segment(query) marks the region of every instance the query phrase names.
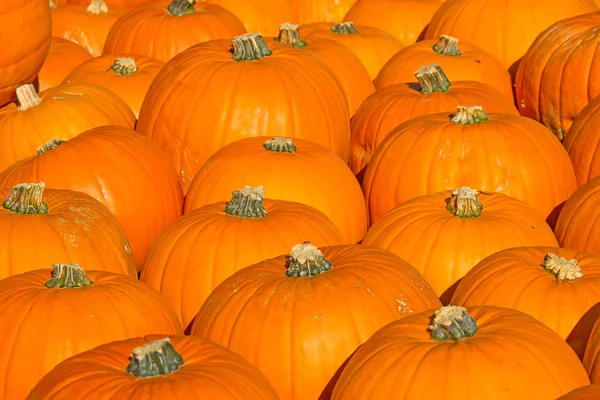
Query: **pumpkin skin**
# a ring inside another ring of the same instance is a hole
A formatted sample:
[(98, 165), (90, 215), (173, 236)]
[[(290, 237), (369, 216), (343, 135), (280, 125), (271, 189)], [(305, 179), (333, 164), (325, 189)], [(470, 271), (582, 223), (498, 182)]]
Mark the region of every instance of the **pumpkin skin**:
[[(234, 61), (231, 51), (232, 42), (223, 40), (203, 43), (187, 50), (167, 63), (153, 82), (143, 103), (136, 130), (149, 137), (170, 155), (182, 181), (185, 191), (198, 170), (210, 156), (226, 144), (251, 136), (282, 136), (306, 139), (330, 148), (346, 162), (349, 154), (350, 130), (347, 100), (340, 83), (328, 67), (311, 55), (293, 47), (281, 44), (269, 44), (270, 49), (252, 49), (251, 60)], [(246, 41), (265, 44), (258, 34), (249, 34), (232, 40), (239, 47)], [(227, 197), (215, 200), (227, 200), (234, 187), (227, 192)]]
[(18, 0), (14, 1), (0, 2), (0, 19), (3, 23), (0, 32), (0, 76), (0, 108), (14, 99), (16, 88), (24, 84), (32, 83), (42, 66), (50, 48), (50, 41), (52, 36), (50, 10), (48, 0)]
[[(451, 300), (451, 304), (466, 307), (484, 305), (503, 307), (519, 310), (528, 314), (547, 325), (572, 347), (579, 357), (583, 358), (584, 351), (592, 328), (599, 313), (598, 307), (593, 306), (600, 301), (600, 256), (571, 249), (552, 247), (518, 247), (500, 251), (485, 258), (466, 274), (458, 286)], [(577, 267), (567, 264), (565, 260), (576, 260)], [(556, 267), (556, 273), (545, 267), (546, 262), (549, 268)], [(566, 271), (571, 273), (569, 277), (562, 276)], [(546, 261), (547, 254), (555, 255)], [(564, 258), (557, 261), (555, 257)], [(583, 276), (575, 275), (583, 272)]]
[[(117, 341), (100, 346), (72, 357), (59, 364), (36, 385), (27, 398), (32, 400), (53, 399), (93, 398), (99, 400), (122, 398), (145, 400), (159, 400), (168, 398), (191, 399), (198, 396), (198, 388), (202, 388), (202, 395), (210, 398), (228, 400), (246, 399), (251, 400), (278, 400), (276, 393), (264, 375), (241, 357), (223, 347), (201, 338), (185, 336), (167, 336), (178, 355), (185, 361), (177, 370), (167, 374), (141, 378), (126, 372), (132, 350), (165, 338), (165, 335), (149, 335), (144, 337)], [(97, 390), (108, 382), (110, 382), (109, 389)], [(148, 389), (140, 392), (140, 385)]]
[(570, 392), (565, 395), (560, 397), (555, 400), (594, 400), (600, 398), (600, 384), (595, 385), (590, 385), (581, 387)]
[[(230, 199), (232, 191), (247, 185), (254, 186), (263, 186), (270, 199), (293, 201), (313, 207), (327, 215), (339, 230), (346, 243), (357, 243), (363, 238), (367, 227), (367, 218), (365, 205), (359, 185), (352, 173), (342, 160), (326, 148), (305, 140), (293, 139), (291, 144), (296, 149), (292, 152), (268, 151), (264, 146), (271, 137), (257, 137), (239, 140), (224, 147), (213, 155), (200, 169), (194, 179), (186, 196), (184, 208), (185, 214), (208, 204)], [(323, 171), (328, 171), (324, 180)]]
[(40, 155), (28, 158), (13, 165), (0, 174), (0, 187), (10, 187), (22, 182), (45, 182), (47, 188), (76, 190), (88, 194), (103, 203), (117, 218), (127, 234), (138, 269), (141, 265), (151, 244), (164, 228), (181, 215), (183, 203), (183, 194), (179, 180), (168, 159), (153, 143), (130, 129), (116, 126), (104, 126), (87, 131), (63, 144), (53, 147)]
[[(526, 400), (531, 399), (552, 400), (578, 387), (589, 384), (587, 376), (575, 354), (552, 330), (530, 316), (515, 310), (491, 306), (467, 307), (468, 314), (474, 319), (478, 329), (474, 336), (462, 339), (437, 341), (431, 338), (428, 327), (434, 310), (427, 311), (412, 315), (391, 323), (378, 331), (353, 355), (340, 377), (331, 400), (362, 399), (382, 400), (393, 398), (411, 400), (422, 399), (425, 392), (429, 398), (444, 399), (475, 399), (498, 400), (503, 399)], [(461, 368), (447, 368), (458, 361)]]
[(159, 0), (145, 4), (130, 11), (116, 22), (108, 34), (103, 54), (129, 54), (141, 55), (159, 60), (165, 63), (181, 52), (197, 44), (212, 40), (229, 38), (246, 32), (242, 22), (232, 13), (217, 5), (201, 2), (194, 5), (195, 12), (178, 16), (171, 14), (167, 9), (169, 5), (178, 1), (164, 0)]
[[(140, 279), (162, 293), (175, 311), (184, 328), (188, 326), (215, 287), (239, 269), (285, 253), (295, 244), (307, 240), (318, 246), (340, 245), (345, 242), (335, 225), (321, 212), (309, 206), (288, 201), (265, 199), (261, 189), (248, 189), (236, 191), (231, 201), (214, 203), (200, 208), (184, 216), (168, 227), (155, 241), (142, 268)], [(249, 190), (257, 191), (265, 201), (248, 200)], [(239, 209), (245, 206), (260, 210), (260, 213), (249, 213)], [(236, 240), (222, 240), (228, 236)], [(243, 198), (235, 195), (243, 192)], [(229, 207), (235, 207), (228, 212)]]
[(491, 55), (483, 50), (471, 44), (443, 34), (440, 38), (423, 40), (402, 49), (393, 56), (383, 67), (373, 82), (377, 90), (389, 86), (413, 81), (415, 71), (423, 65), (439, 64), (442, 68), (451, 82), (458, 81), (475, 81), (487, 84), (500, 91), (513, 102), (513, 89), (510, 75), (503, 65)]
[[(332, 264), (331, 269), (317, 275), (294, 278), (286, 276), (289, 255), (283, 255), (240, 270), (218, 286), (204, 304), (193, 324), (191, 334), (212, 340), (239, 354), (262, 371), (269, 379), (282, 399), (307, 399), (328, 398), (332, 388), (330, 382), (336, 372), (353, 351), (377, 330), (392, 321), (439, 305), (439, 301), (427, 283), (414, 268), (404, 261), (385, 251), (361, 245), (346, 245), (320, 248), (323, 256)], [(295, 264), (293, 251), (289, 264)], [(293, 384), (299, 380), (303, 385)]]
[(537, 120), (553, 131), (561, 141), (570, 128), (574, 120), (590, 100), (600, 95), (600, 83), (593, 73), (600, 65), (600, 56), (596, 56), (596, 50), (600, 42), (600, 34), (596, 31), (600, 21), (600, 13), (593, 13), (560, 21), (549, 27), (538, 36), (520, 62), (515, 81), (517, 104), (522, 115)]
[(568, 153), (573, 165), (578, 186), (581, 186), (590, 180), (600, 175), (600, 153), (595, 150), (599, 148), (600, 140), (598, 136), (596, 127), (600, 124), (600, 97), (591, 100), (578, 115), (575, 119), (564, 139), (563, 144)]
[(592, 383), (596, 384), (600, 382), (600, 334), (600, 317), (595, 322), (587, 344), (583, 360), (583, 364), (586, 369)]
[(73, 84), (51, 88), (36, 95), (33, 85), (26, 85), (17, 89), (19, 106), (12, 104), (0, 109), (0, 140), (3, 144), (0, 148), (0, 170), (4, 170), (16, 162), (35, 155), (39, 146), (53, 139), (68, 140), (87, 130), (100, 126), (109, 125), (117, 125), (129, 128), (133, 128), (135, 121), (135, 116), (127, 105), (117, 96), (111, 92), (99, 86), (86, 84)]
[(324, 38), (333, 40), (344, 45), (354, 53), (359, 58), (366, 68), (371, 79), (374, 79), (387, 61), (404, 46), (404, 45), (391, 35), (384, 31), (373, 27), (360, 25), (355, 25), (351, 22), (346, 22), (339, 24), (318, 22), (299, 26), (303, 36), (307, 40), (314, 38)]
[(356, 0), (288, 0), (291, 4), (295, 16), (297, 16), (297, 20), (299, 24), (305, 24), (319, 22), (328, 22), (332, 23), (337, 21), (341, 21), (352, 6)]
[[(362, 186), (367, 203), (371, 223), (375, 222), (386, 212), (401, 202), (422, 195), (467, 185), (483, 191), (501, 192), (526, 202), (545, 218), (554, 215), (555, 211), (577, 189), (572, 165), (565, 150), (555, 136), (539, 123), (524, 117), (507, 114), (480, 114), (485, 121), (475, 122), (479, 117), (470, 118), (470, 112), (481, 113), (474, 108), (462, 107), (454, 114), (443, 113), (427, 115), (410, 120), (394, 129), (376, 150), (366, 170)], [(463, 117), (470, 122), (461, 123)]]
[(49, 52), (37, 77), (40, 93), (52, 87), (59, 86), (66, 76), (74, 69), (81, 64), (93, 58), (88, 51), (79, 45), (69, 40), (53, 37), (51, 40), (51, 44)]
[[(134, 277), (102, 271), (85, 271), (93, 283), (89, 286), (75, 287), (45, 287), (54, 275), (47, 269), (24, 272), (0, 281), (0, 296), (3, 306), (0, 312), (0, 327), (7, 337), (0, 345), (1, 352), (0, 382), (6, 399), (23, 399), (41, 378), (60, 362), (74, 355), (106, 343), (154, 333), (173, 334), (183, 334), (177, 319), (162, 296)], [(76, 276), (76, 285), (82, 285), (82, 277)]]
[(128, 104), (137, 118), (144, 98), (153, 80), (164, 65), (163, 62), (144, 56), (104, 55), (95, 58), (77, 67), (64, 79), (63, 84), (80, 83), (89, 83), (104, 87), (117, 95)]
[[(153, 1), (154, 0), (104, 0), (106, 4), (110, 7), (117, 7), (125, 9), (129, 9), (134, 8), (146, 3)], [(71, 5), (75, 4), (84, 5), (88, 5), (90, 0), (67, 0), (66, 3)]]
[(506, 69), (515, 70), (517, 61), (526, 53), (529, 47), (543, 30), (557, 21), (578, 15), (598, 11), (598, 7), (590, 0), (558, 0), (550, 2), (543, 0), (490, 0), (483, 2), (476, 0), (454, 0), (443, 3), (433, 17), (425, 32), (425, 39), (437, 38), (442, 34), (446, 34), (476, 45), (498, 59)]

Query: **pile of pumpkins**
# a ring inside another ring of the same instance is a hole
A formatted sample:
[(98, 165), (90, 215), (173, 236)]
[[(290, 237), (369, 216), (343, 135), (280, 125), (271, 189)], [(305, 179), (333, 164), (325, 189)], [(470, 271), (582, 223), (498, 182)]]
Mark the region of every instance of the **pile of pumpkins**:
[(163, 399), (275, 400), (502, 399), (570, 400), (600, 398), (600, 52), (600, 0), (205, 0), (13, 0), (0, 3), (0, 333), (0, 400)]

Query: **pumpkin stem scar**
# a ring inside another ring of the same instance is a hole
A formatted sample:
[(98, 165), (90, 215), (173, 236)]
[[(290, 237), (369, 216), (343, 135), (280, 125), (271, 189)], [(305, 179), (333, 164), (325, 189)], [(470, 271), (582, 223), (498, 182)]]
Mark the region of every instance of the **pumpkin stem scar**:
[(247, 33), (233, 38), (232, 42), (233, 54), (232, 59), (236, 61), (254, 61), (271, 55), (272, 53), (268, 47), (260, 33)]
[(8, 210), (12, 211), (16, 213), (25, 215), (30, 214), (47, 214), (49, 210), (47, 205), (43, 200), (43, 194), (45, 186), (44, 182), (28, 184), (25, 183), (14, 186), (11, 190), (7, 198), (3, 203), (3, 207)]
[(263, 205), (264, 197), (264, 189), (262, 185), (255, 188), (246, 185), (243, 189), (234, 190), (232, 194), (232, 200), (226, 204), (225, 212), (230, 215), (243, 218), (262, 218), (268, 215)]
[(60, 139), (55, 138), (42, 145), (37, 148), (37, 154), (38, 156), (43, 154), (54, 149), (59, 146), (66, 143), (67, 142)]
[(53, 269), (52, 278), (44, 284), (48, 288), (75, 288), (89, 286), (93, 285), (93, 281), (88, 277), (83, 268), (76, 264), (54, 264)]
[(150, 343), (147, 343), (140, 347), (134, 348), (130, 356), (130, 362), (126, 368), (126, 372), (134, 376), (141, 378), (153, 377), (170, 374), (178, 370), (185, 362), (180, 354), (173, 347), (169, 338), (166, 338), (157, 340)]
[(438, 64), (429, 64), (431, 65), (424, 66), (415, 72), (415, 76), (421, 85), (421, 94), (431, 94), (435, 92), (446, 92), (451, 86), (451, 84), (444, 72)]
[(105, 14), (109, 11), (107, 6), (104, 2), (103, 0), (91, 0), (91, 2), (88, 6), (86, 10), (88, 12), (96, 15)]
[(300, 37), (299, 29), (298, 25), (288, 23), (284, 23), (279, 26), (279, 35), (275, 40), (282, 44), (290, 45), (296, 48), (300, 48), (305, 47), (308, 43)]
[(195, 13), (195, 6), (198, 0), (174, 0), (168, 5), (167, 9), (172, 16), (180, 17), (189, 14)]
[(272, 139), (268, 140), (264, 143), (263, 147), (267, 150), (278, 153), (293, 153), (296, 151), (296, 147), (294, 143), (292, 138), (282, 137), (273, 137)]
[(478, 123), (483, 122), (489, 120), (489, 116), (484, 112), (481, 106), (463, 106), (459, 105), (455, 114), (453, 114), (451, 118), (451, 122), (466, 125)]
[(479, 199), (479, 192), (468, 187), (462, 187), (454, 190), (446, 206), (447, 210), (451, 212), (454, 215), (460, 218), (471, 218), (480, 216), (483, 208), (483, 206)]
[(332, 32), (336, 34), (356, 34), (357, 32), (356, 28), (353, 23), (354, 22), (341, 22), (343, 23), (335, 24), (332, 26), (331, 31)]
[(288, 264), (286, 271), (286, 276), (295, 278), (300, 277), (311, 277), (325, 272), (331, 269), (332, 265), (328, 259), (324, 257), (324, 256), (320, 250), (309, 242), (295, 245), (287, 258)]
[(549, 252), (544, 258), (543, 267), (554, 275), (558, 281), (569, 281), (578, 279), (582, 277), (583, 273), (576, 259), (572, 259), (568, 260), (562, 257), (559, 257)]
[(16, 94), (18, 105), (18, 110), (25, 111), (38, 105), (42, 103), (42, 100), (37, 93), (35, 88), (33, 84), (26, 84), (16, 88)]
[(462, 55), (462, 54), (458, 47), (458, 39), (448, 35), (441, 35), (437, 41), (432, 48), (436, 52), (445, 56), (458, 56)]
[(438, 341), (451, 340), (456, 341), (474, 336), (478, 329), (478, 327), (474, 319), (469, 315), (464, 307), (452, 306), (444, 306), (436, 311), (429, 326), (431, 339)]
[(135, 73), (139, 71), (139, 69), (135, 62), (135, 60), (131, 58), (117, 58), (113, 64), (110, 69), (111, 70), (119, 75), (124, 76), (130, 75)]

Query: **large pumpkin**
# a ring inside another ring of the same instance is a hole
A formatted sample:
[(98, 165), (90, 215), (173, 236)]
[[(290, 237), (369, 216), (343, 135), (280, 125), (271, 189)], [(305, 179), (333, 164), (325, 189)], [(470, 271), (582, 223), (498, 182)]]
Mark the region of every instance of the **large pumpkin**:
[(217, 202), (230, 200), (232, 191), (245, 185), (256, 186), (263, 186), (270, 199), (293, 201), (311, 206), (326, 214), (336, 226), (347, 243), (357, 243), (363, 238), (367, 227), (367, 219), (365, 205), (360, 187), (352, 173), (342, 160), (326, 148), (305, 140), (285, 138), (256, 137), (239, 140), (224, 147), (213, 155), (200, 169), (194, 179), (186, 196), (184, 213), (188, 213), (203, 206)]
[(115, 55), (127, 55), (134, 54), (154, 58), (161, 61), (166, 62), (181, 52), (196, 44), (212, 40), (229, 38), (246, 32), (242, 23), (235, 15), (219, 6), (208, 3), (184, 0), (159, 0), (145, 4), (130, 11), (116, 22), (110, 31), (107, 38), (103, 53)]
[(413, 267), (401, 259), (385, 251), (361, 245), (330, 246), (319, 249), (308, 243), (293, 246), (291, 253), (267, 260), (240, 270), (218, 286), (204, 304), (193, 324), (191, 334), (212, 340), (229, 348), (259, 368), (269, 379), (282, 399), (299, 400), (329, 398), (336, 372), (353, 352), (378, 329), (392, 321), (439, 306), (439, 301), (427, 283)]
[(49, 89), (37, 95), (33, 85), (29, 84), (17, 88), (18, 105), (12, 104), (0, 109), (0, 172), (14, 163), (23, 159), (37, 154), (39, 146), (53, 139), (68, 140), (87, 130), (104, 125), (117, 125), (129, 128), (133, 128), (135, 121), (135, 116), (125, 102), (111, 92), (99, 86), (86, 84), (65, 85)]
[(583, 364), (585, 367), (592, 383), (600, 384), (600, 317), (595, 322), (587, 344), (583, 360)]
[(9, 187), (22, 182), (45, 182), (47, 188), (76, 190), (89, 194), (107, 206), (123, 226), (131, 245), (132, 251), (139, 269), (151, 244), (165, 227), (181, 215), (183, 202), (183, 195), (179, 180), (168, 159), (161, 150), (146, 138), (129, 129), (116, 126), (106, 126), (90, 130), (68, 141), (51, 141), (41, 147), (37, 156), (31, 157), (15, 164), (0, 174), (0, 187)]
[[(108, 6), (113, 6), (122, 8), (126, 9), (130, 9), (149, 2), (153, 1), (155, 0), (104, 0)], [(89, 0), (59, 0), (63, 3), (70, 4), (77, 4), (81, 5), (83, 4), (87, 5), (89, 2)], [(57, 0), (50, 0), (56, 2)]]
[(68, 263), (75, 263), (88, 266), (92, 270), (98, 270), (131, 275), (136, 275), (135, 263), (125, 232), (111, 212), (101, 203), (84, 193), (67, 190), (44, 190), (44, 183), (32, 184), (23, 183), (15, 186), (11, 189), (0, 189), (0, 199), (3, 203), (0, 209), (0, 240), (2, 247), (0, 254), (0, 280), (27, 271), (46, 268), (58, 259)]
[(594, 385), (590, 385), (581, 387), (570, 392), (565, 395), (558, 398), (555, 400), (597, 400), (600, 396), (600, 384), (596, 384)]
[(600, 124), (600, 95), (589, 102), (577, 116), (564, 138), (563, 145), (568, 152), (574, 167), (578, 185), (581, 186), (593, 178), (600, 176), (600, 153), (598, 150), (600, 147), (600, 136), (597, 128)]
[(183, 327), (188, 327), (206, 299), (216, 286), (240, 269), (287, 252), (296, 243), (308, 240), (317, 246), (342, 245), (344, 240), (331, 220), (318, 210), (302, 204), (287, 201), (264, 199), (263, 187), (252, 188), (247, 186), (233, 192), (231, 201), (209, 204), (188, 214), (169, 226), (154, 243), (142, 268), (140, 279), (162, 293), (178, 315)]
[[(249, 136), (277, 136), (298, 137), (310, 140), (332, 149), (346, 162), (349, 153), (350, 127), (347, 103), (343, 89), (332, 71), (312, 55), (288, 45), (272, 43), (268, 47), (260, 34), (250, 34), (237, 37), (231, 41), (212, 41), (195, 46), (169, 61), (155, 79), (143, 103), (136, 129), (160, 145), (172, 158), (186, 190), (197, 171), (211, 155), (224, 145)], [(228, 190), (227, 198), (237, 186)]]
[(365, 344), (358, 349), (342, 372), (331, 400), (369, 399), (374, 400), (393, 399), (420, 400), (427, 398), (435, 399), (538, 400), (552, 400), (576, 388), (589, 384), (589, 380), (577, 357), (566, 343), (548, 327), (527, 314), (514, 310), (492, 306), (470, 307), (466, 308), (450, 306), (422, 312), (391, 323), (374, 334)]
[[(74, 356), (57, 365), (35, 386), (27, 398), (29, 400), (72, 400), (76, 398), (92, 398), (96, 400), (109, 400), (117, 398), (134, 398), (138, 400), (191, 399), (201, 396), (212, 399), (227, 400), (279, 400), (272, 386), (263, 374), (238, 355), (205, 339), (180, 335), (174, 336), (151, 335), (147, 336), (112, 342)], [(145, 387), (142, 394), (140, 387)]]
[(46, 269), (25, 272), (0, 281), (0, 328), (5, 338), (0, 344), (0, 377), (4, 399), (24, 399), (36, 383), (57, 364), (74, 355), (106, 343), (149, 334), (181, 334), (182, 330), (176, 317), (162, 296), (134, 277), (101, 271), (84, 271), (79, 265), (55, 264), (52, 274)]
[(49, 88), (59, 86), (67, 75), (78, 66), (92, 58), (91, 54), (85, 49), (76, 43), (69, 40), (56, 37), (53, 37), (48, 55), (45, 60), (43, 65), (38, 74), (37, 78), (40, 92), (42, 92)]
[(480, 107), (470, 106), (465, 107), (459, 106), (454, 114), (444, 113), (428, 115), (412, 119), (394, 129), (375, 152), (365, 172), (363, 187), (372, 223), (377, 221), (388, 210), (404, 201), (424, 194), (433, 193), (466, 185), (485, 191), (500, 192), (524, 201), (533, 207), (544, 218), (549, 217), (577, 189), (572, 165), (566, 152), (556, 137), (542, 125), (528, 118), (509, 114), (486, 114)]

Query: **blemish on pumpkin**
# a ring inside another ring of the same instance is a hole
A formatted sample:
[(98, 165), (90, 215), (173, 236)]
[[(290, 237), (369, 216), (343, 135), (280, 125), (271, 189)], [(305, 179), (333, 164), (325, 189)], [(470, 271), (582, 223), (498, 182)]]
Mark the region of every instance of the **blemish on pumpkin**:
[(409, 300), (406, 298), (401, 294), (396, 300), (398, 304), (398, 311), (404, 315), (407, 313), (412, 313), (414, 312), (408, 305), (405, 300)]
[(374, 293), (373, 293), (369, 287), (366, 287), (365, 290), (373, 297), (375, 297)]
[(319, 321), (323, 321), (322, 320), (323, 317), (321, 315), (315, 314), (314, 313), (313, 318)]

